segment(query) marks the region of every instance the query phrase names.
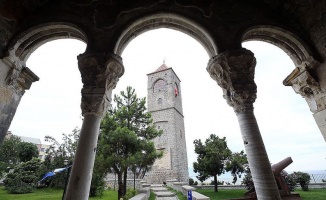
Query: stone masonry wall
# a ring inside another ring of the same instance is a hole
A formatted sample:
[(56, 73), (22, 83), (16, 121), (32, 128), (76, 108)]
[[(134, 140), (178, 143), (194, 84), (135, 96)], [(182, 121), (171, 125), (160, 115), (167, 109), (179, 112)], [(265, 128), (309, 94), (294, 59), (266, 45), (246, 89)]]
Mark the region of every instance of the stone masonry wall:
[[(155, 162), (150, 172), (145, 176), (145, 180), (150, 183), (161, 183), (167, 180), (175, 179), (179, 181), (188, 181), (188, 171), (186, 146), (184, 122), (182, 110), (182, 104), (180, 80), (171, 68), (166, 70), (154, 73), (148, 75), (148, 110), (152, 113), (153, 121), (157, 128), (163, 130), (163, 135), (153, 140), (157, 149), (162, 149), (164, 152), (163, 158)], [(162, 80), (166, 82), (166, 87), (164, 87), (159, 91), (154, 89), (153, 87), (158, 80)], [(179, 90), (177, 96), (175, 89)]]

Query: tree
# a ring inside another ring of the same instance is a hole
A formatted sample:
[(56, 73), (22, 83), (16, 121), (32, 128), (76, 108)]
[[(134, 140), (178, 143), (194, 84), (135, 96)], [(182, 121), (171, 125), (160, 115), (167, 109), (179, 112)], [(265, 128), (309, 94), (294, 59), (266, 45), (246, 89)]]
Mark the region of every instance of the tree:
[(225, 170), (232, 173), (230, 174), (233, 176), (233, 180), (232, 183), (235, 184), (239, 176), (240, 179), (243, 172), (244, 173), (246, 169), (248, 166), (248, 162), (246, 154), (245, 155), (244, 151), (239, 152), (241, 153), (235, 152), (234, 154), (233, 152), (226, 164)]
[(35, 144), (34, 144), (27, 142), (20, 142), (18, 146), (18, 152), (19, 158), (21, 162), (26, 162), (30, 160), (34, 157), (38, 158), (38, 150)]
[(231, 152), (227, 146), (226, 137), (220, 138), (212, 133), (209, 138), (207, 138), (204, 145), (201, 140), (194, 140), (195, 148), (195, 153), (198, 154), (197, 158), (197, 162), (193, 163), (194, 172), (199, 174), (195, 177), (202, 182), (210, 177), (214, 177), (214, 191), (216, 192), (218, 191), (217, 186), (218, 182), (217, 181), (217, 176), (218, 176), (225, 172), (224, 166), (227, 159), (231, 156)]
[(114, 103), (116, 103), (116, 107), (111, 107), (101, 123), (101, 131), (98, 147), (98, 153), (102, 160), (104, 168), (107, 172), (113, 172), (117, 174), (119, 187), (118, 192), (118, 199), (123, 198), (126, 194), (126, 182), (128, 169), (138, 169), (147, 170), (161, 154), (157, 153), (153, 143), (151, 140), (163, 133), (157, 130), (152, 123), (151, 113), (146, 112), (146, 102), (145, 98), (140, 99), (137, 96), (134, 89), (128, 86), (126, 92), (122, 91), (120, 92), (121, 96), (115, 95), (114, 98)]
[[(64, 164), (64, 160), (67, 160), (69, 164), (70, 163), (73, 162), (76, 150), (79, 137), (80, 129), (77, 127), (73, 129), (71, 133), (67, 134), (63, 133), (62, 136), (62, 141), (61, 143), (51, 136), (45, 136), (45, 141), (49, 142), (51, 143), (50, 147), (46, 150), (47, 156), (44, 163), (44, 167), (41, 170), (44, 174), (57, 168), (61, 168), (65, 166)], [(62, 188), (63, 188), (65, 184), (65, 180), (67, 175), (64, 173), (58, 173), (52, 178), (50, 178), (50, 184), (48, 179), (45, 183), (51, 187)]]
[(0, 178), (2, 178), (5, 174), (7, 172), (19, 163), (19, 144), (21, 143), (21, 139), (17, 136), (16, 136), (13, 135), (8, 138), (4, 140), (4, 141), (0, 147)]

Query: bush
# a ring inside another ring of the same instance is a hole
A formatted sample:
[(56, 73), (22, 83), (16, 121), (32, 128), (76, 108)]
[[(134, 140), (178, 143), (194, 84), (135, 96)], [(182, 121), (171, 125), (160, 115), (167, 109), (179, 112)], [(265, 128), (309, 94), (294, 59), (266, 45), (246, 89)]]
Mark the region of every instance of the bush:
[(5, 189), (10, 193), (18, 194), (29, 193), (33, 192), (35, 190), (37, 181), (38, 181), (40, 176), (39, 171), (42, 165), (40, 159), (36, 158), (34, 158), (28, 162), (22, 163), (16, 167), (12, 173), (9, 173), (4, 181)]
[(289, 189), (292, 193), (295, 189), (297, 184), (296, 181), (292, 175), (287, 173), (286, 171), (282, 170), (281, 172), (281, 176), (285, 179), (284, 180), (289, 188)]
[[(295, 179), (292, 175), (291, 173), (290, 175), (284, 170), (281, 171), (281, 176), (282, 176), (285, 182), (289, 188), (290, 191), (294, 191), (295, 187), (296, 187), (296, 183), (297, 183)], [(246, 173), (242, 181), (242, 184), (244, 184), (247, 190), (251, 192), (255, 190), (254, 185), (254, 181), (253, 183), (251, 172), (249, 168), (247, 170), (246, 168)]]
[(299, 183), (303, 191), (307, 191), (309, 190), (308, 186), (310, 182), (310, 178), (311, 179), (309, 174), (307, 173), (302, 172), (298, 171), (299, 172), (295, 172), (290, 175), (294, 178), (294, 181), (295, 179), (296, 183)]
[(98, 196), (102, 196), (104, 191), (105, 181), (104, 183), (104, 178), (102, 174), (96, 173), (93, 172), (91, 185), (90, 190), (89, 196), (93, 197)]
[(132, 189), (128, 188), (126, 194), (124, 198), (124, 200), (128, 200), (136, 195), (137, 195), (137, 191)]
[(189, 178), (189, 185), (194, 185), (194, 180), (191, 178)]

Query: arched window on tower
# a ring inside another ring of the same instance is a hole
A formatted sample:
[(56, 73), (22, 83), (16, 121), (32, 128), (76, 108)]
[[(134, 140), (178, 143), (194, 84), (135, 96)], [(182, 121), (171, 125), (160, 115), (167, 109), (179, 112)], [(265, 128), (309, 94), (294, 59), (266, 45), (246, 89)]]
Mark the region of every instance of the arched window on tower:
[(167, 82), (165, 80), (161, 79), (159, 79), (159, 80), (155, 82), (153, 89), (153, 92), (158, 92), (167, 90)]

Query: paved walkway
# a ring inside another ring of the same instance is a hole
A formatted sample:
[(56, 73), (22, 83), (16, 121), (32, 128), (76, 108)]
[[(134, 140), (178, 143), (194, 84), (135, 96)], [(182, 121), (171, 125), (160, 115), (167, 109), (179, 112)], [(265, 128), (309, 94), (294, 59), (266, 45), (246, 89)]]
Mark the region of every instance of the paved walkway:
[(151, 185), (151, 189), (154, 193), (156, 196), (156, 200), (178, 200), (178, 199), (175, 195), (175, 194), (169, 191), (168, 190), (167, 188), (162, 186), (163, 185), (158, 185), (154, 184), (156, 185)]

